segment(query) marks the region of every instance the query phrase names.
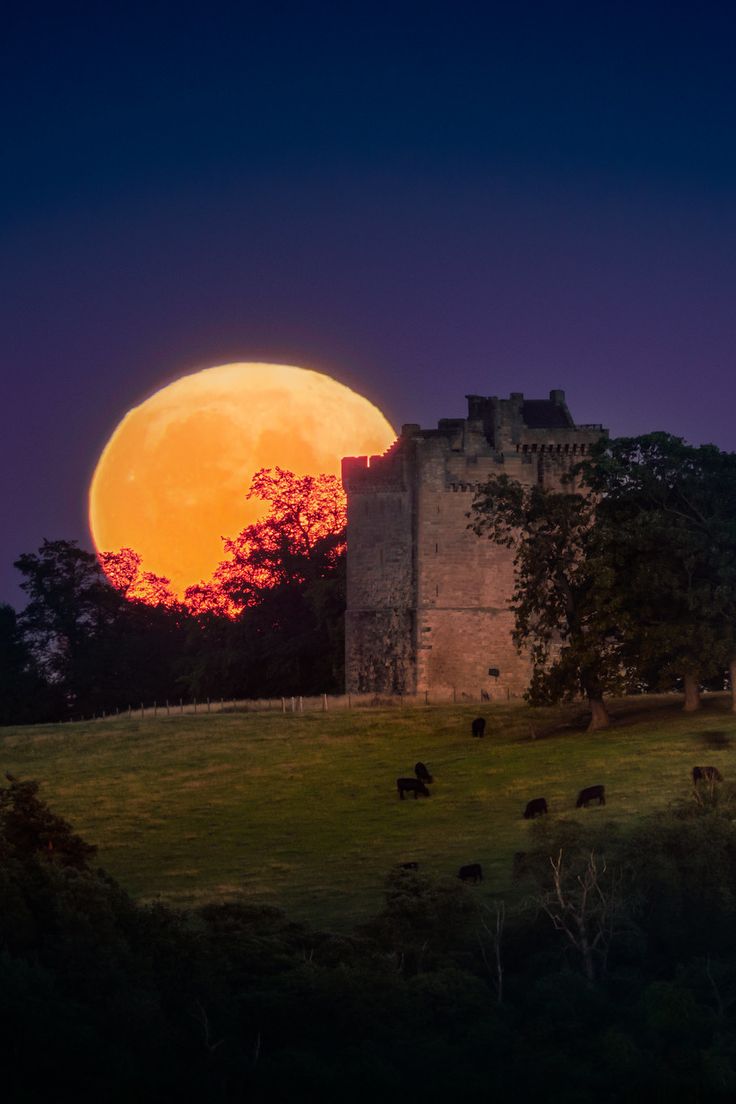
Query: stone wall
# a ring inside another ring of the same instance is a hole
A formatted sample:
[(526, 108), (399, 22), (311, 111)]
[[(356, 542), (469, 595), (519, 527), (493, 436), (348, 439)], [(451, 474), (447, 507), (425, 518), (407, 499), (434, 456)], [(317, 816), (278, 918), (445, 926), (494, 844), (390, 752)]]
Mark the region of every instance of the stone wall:
[(508, 607), (513, 589), (513, 553), (475, 534), (467, 527), (475, 491), (494, 474), (505, 473), (527, 485), (538, 483), (557, 489), (563, 475), (605, 431), (599, 426), (575, 426), (565, 404), (563, 391), (552, 391), (549, 400), (526, 400), (517, 392), (509, 400), (468, 396), (468, 419), (443, 419), (435, 430), (423, 430), (417, 425), (405, 425), (397, 442), (381, 457), (346, 458), (343, 462), (343, 481), (348, 497), (348, 568), (346, 630), (346, 687), (348, 691), (424, 692), (505, 700), (523, 694), (530, 676), (528, 659), (517, 652), (512, 640), (513, 616)]

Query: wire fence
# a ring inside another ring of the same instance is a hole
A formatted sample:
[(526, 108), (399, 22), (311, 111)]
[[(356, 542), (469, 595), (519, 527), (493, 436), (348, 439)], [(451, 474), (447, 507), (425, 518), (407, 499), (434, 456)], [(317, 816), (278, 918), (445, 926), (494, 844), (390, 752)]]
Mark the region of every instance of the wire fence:
[(351, 693), (342, 694), (292, 695), (269, 698), (249, 699), (228, 698), (180, 699), (139, 703), (85, 715), (71, 716), (67, 721), (74, 722), (125, 719), (145, 719), (189, 715), (277, 712), (284, 714), (326, 713), (333, 711), (381, 709), (414, 709), (435, 705), (484, 703), (521, 699), (520, 695), (512, 695), (509, 689), (490, 694), (482, 690), (476, 694), (454, 690), (444, 690), (401, 694)]

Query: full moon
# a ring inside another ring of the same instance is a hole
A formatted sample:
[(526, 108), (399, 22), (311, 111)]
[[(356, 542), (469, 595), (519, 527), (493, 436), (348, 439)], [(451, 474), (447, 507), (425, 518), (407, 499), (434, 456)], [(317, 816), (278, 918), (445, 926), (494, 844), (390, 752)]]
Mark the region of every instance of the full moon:
[(256, 470), (278, 466), (300, 475), (339, 474), (341, 456), (383, 453), (397, 435), (385, 417), (370, 401), (322, 373), (292, 366), (258, 363), (233, 363), (205, 369), (180, 378), (129, 411), (117, 426), (98, 460), (89, 491), (89, 523), (94, 543), (99, 553), (129, 547), (141, 555), (143, 568), (168, 578), (179, 597), (189, 585), (208, 579), (223, 556), (222, 537), (233, 537), (265, 511), (264, 503), (245, 499)]

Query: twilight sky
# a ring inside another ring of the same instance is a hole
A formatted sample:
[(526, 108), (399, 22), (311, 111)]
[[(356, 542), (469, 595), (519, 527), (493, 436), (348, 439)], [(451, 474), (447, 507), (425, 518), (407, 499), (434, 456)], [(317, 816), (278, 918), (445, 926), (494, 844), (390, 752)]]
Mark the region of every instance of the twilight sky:
[(0, 178), (0, 356), (3, 384), (2, 526), (0, 530), (0, 599), (22, 605), (11, 561), (46, 538), (88, 541), (86, 491), (99, 451), (125, 410), (183, 373), (230, 360), (274, 360), (323, 370), (375, 401), (395, 425), (464, 415), (466, 393), (544, 395), (563, 387), (576, 421), (605, 423), (617, 436), (659, 429), (736, 450), (736, 65), (736, 10), (722, 2), (693, 5), (642, 3), (435, 4), (215, 3), (18, 5), (4, 16), (0, 63), (4, 166)]

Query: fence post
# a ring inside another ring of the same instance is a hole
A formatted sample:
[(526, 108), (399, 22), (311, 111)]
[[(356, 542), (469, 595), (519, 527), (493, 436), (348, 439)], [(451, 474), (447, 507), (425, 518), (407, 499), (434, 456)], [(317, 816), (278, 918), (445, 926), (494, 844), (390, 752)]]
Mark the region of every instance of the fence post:
[(144, 717), (144, 704), (142, 701), (140, 706), (141, 710), (141, 719), (145, 718)]
[(207, 701), (207, 712), (210, 713), (210, 699), (208, 696)]
[(169, 701), (167, 698), (166, 703), (167, 716), (170, 716), (170, 708)]
[(325, 692), (322, 696), (323, 702), (323, 712), (327, 712), (328, 711), (327, 702), (327, 696)]
[(282, 709), (282, 713), (286, 713), (286, 706), (285, 699), (282, 695), (281, 699)]
[(303, 714), (303, 697), (299, 695), (299, 712)]
[(293, 714), (296, 710), (296, 705), (295, 698), (293, 695), (291, 698), (291, 710)]

